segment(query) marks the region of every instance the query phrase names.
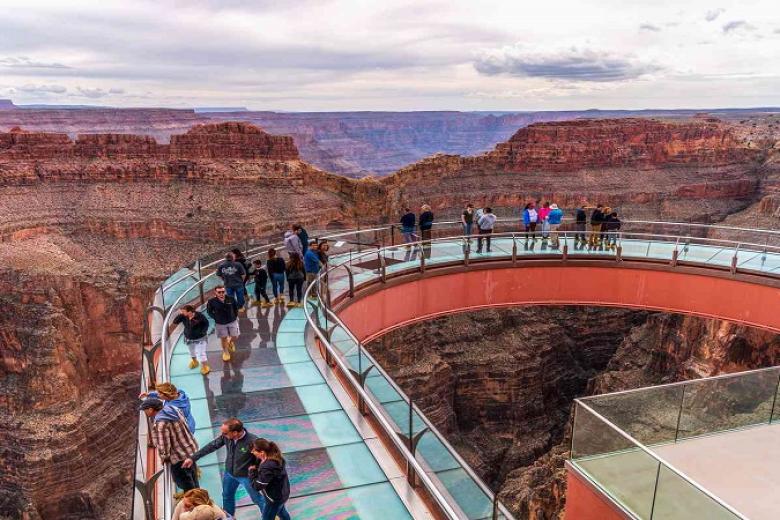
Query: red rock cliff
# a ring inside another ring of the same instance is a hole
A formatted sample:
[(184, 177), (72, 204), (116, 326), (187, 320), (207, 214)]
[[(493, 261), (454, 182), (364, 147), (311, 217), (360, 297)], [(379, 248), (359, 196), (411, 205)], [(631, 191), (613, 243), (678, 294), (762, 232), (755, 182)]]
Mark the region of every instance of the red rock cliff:
[(115, 159), (153, 159), (157, 160), (176, 159), (228, 159), (289, 161), (299, 159), (298, 151), (291, 137), (271, 135), (248, 123), (231, 122), (197, 125), (185, 134), (172, 136), (170, 145), (160, 144), (152, 137), (127, 134), (80, 134), (74, 142), (64, 133), (26, 132), (16, 127), (7, 133), (0, 133), (0, 161), (15, 160), (45, 160), (69, 158), (92, 159), (110, 158)]

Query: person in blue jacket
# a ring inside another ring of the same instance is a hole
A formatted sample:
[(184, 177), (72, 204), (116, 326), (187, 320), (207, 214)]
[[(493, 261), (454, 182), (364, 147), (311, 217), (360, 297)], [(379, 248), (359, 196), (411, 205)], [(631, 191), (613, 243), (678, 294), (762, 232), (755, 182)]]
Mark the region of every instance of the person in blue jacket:
[(184, 417), (191, 432), (194, 433), (196, 428), (195, 420), (192, 414), (191, 406), (189, 398), (185, 391), (178, 389), (173, 383), (158, 383), (155, 390), (147, 394), (143, 392), (140, 396), (141, 399), (150, 398), (155, 398), (163, 400), (166, 406), (172, 406), (178, 409)]
[[(306, 280), (307, 286), (314, 282), (321, 267), (320, 260), (320, 251), (319, 246), (316, 242), (312, 242), (310, 245), (303, 258), (304, 266), (306, 274)], [(316, 298), (316, 294), (312, 291), (310, 294), (310, 298)]]
[(552, 204), (550, 207), (550, 211), (547, 217), (550, 229), (551, 245), (553, 249), (559, 248), (559, 234), (558, 230), (560, 227), (564, 214), (557, 204)]

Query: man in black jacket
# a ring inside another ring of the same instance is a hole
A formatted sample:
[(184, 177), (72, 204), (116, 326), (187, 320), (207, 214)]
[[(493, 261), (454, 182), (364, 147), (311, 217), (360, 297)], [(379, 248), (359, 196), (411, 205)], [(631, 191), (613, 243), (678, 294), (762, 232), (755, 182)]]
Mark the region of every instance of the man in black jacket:
[(191, 358), (189, 368), (194, 369), (201, 363), (201, 373), (206, 376), (210, 371), (208, 360), (206, 353), (207, 343), (207, 336), (209, 325), (207, 318), (201, 313), (197, 311), (192, 305), (185, 305), (179, 310), (179, 314), (173, 320), (174, 325), (182, 324), (184, 328), (184, 334), (185, 342), (189, 350)]
[(243, 486), (252, 500), (260, 509), (261, 514), (265, 506), (265, 498), (253, 488), (249, 473), (249, 467), (258, 465), (259, 461), (252, 453), (252, 446), (257, 437), (246, 430), (239, 419), (232, 418), (225, 421), (220, 428), (221, 435), (199, 450), (183, 462), (182, 467), (187, 468), (193, 465), (195, 461), (223, 447), (226, 447), (225, 470), (222, 481), (222, 490), (223, 508), (231, 517), (235, 515), (235, 495), (239, 485)]
[(211, 318), (215, 320), (217, 337), (220, 338), (222, 347), (222, 359), (225, 363), (231, 360), (231, 352), (235, 352), (235, 339), (240, 335), (238, 320), (238, 313), (239, 307), (236, 301), (231, 297), (226, 295), (226, 288), (222, 286), (215, 287), (215, 296), (208, 301), (206, 309)]
[(603, 204), (598, 204), (592, 213), (590, 222), (591, 226), (591, 233), (589, 238), (588, 245), (592, 248), (600, 245), (602, 226), (604, 219), (603, 208)]

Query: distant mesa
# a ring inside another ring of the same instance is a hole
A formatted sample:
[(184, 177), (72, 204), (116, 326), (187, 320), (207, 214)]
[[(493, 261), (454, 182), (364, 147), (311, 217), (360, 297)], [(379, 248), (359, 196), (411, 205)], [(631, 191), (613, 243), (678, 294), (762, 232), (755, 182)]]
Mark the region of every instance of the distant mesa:
[(0, 110), (11, 110), (19, 108), (14, 104), (12, 100), (8, 99), (0, 99)]
[(248, 112), (249, 110), (245, 107), (195, 107), (194, 110), (195, 113), (218, 113), (241, 112)]

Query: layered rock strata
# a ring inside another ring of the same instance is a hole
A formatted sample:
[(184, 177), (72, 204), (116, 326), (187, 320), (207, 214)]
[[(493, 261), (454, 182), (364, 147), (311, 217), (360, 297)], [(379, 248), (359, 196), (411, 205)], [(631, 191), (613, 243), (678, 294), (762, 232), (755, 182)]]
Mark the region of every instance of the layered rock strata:
[(501, 497), (521, 518), (537, 520), (563, 518), (566, 488), (564, 462), (568, 456), (573, 398), (699, 377), (774, 365), (780, 356), (780, 336), (716, 320), (628, 310), (569, 307), (538, 307), (497, 311), (489, 310), (440, 318), (395, 331), (368, 346), (369, 350), (492, 487), (500, 490)]

